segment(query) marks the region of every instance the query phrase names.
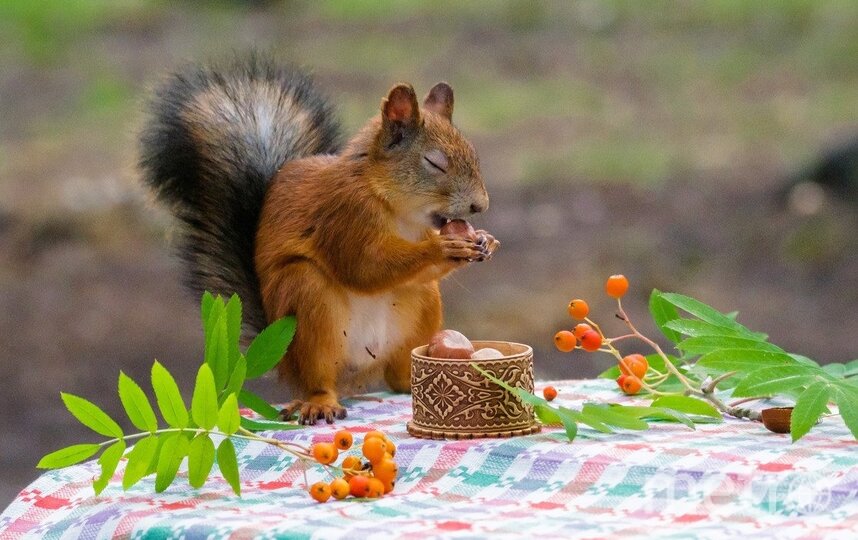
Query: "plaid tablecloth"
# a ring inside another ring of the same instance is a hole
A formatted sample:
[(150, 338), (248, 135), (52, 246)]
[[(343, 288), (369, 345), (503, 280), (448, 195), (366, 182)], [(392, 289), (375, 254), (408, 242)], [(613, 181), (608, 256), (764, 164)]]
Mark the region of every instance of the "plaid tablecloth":
[[(313, 502), (304, 491), (303, 469), (293, 458), (265, 444), (237, 443), (244, 495), (236, 498), (216, 469), (208, 485), (198, 491), (189, 487), (183, 469), (177, 482), (162, 494), (154, 494), (154, 479), (148, 478), (127, 492), (121, 490), (122, 461), (111, 485), (96, 498), (89, 483), (98, 470), (94, 461), (44, 474), (21, 492), (0, 517), (0, 538), (97, 538), (117, 536), (135, 538), (374, 538), (420, 537), (491, 538), (514, 537), (569, 538), (641, 537), (678, 538), (858, 538), (858, 446), (838, 416), (827, 419), (799, 442), (791, 444), (788, 436), (769, 433), (758, 423), (730, 420), (720, 425), (702, 425), (695, 432), (681, 425), (657, 424), (648, 431), (602, 435), (582, 426), (575, 443), (568, 443), (559, 429), (547, 428), (539, 435), (503, 440), (433, 441), (410, 438), (404, 426), (410, 415), (410, 398), (378, 393), (379, 399), (348, 402), (349, 419), (338, 424), (280, 433), (276, 437), (306, 443), (329, 439), (336, 427), (347, 426), (357, 433), (379, 427), (396, 442), (401, 475), (394, 492), (379, 500)], [(561, 402), (575, 407), (586, 401), (619, 401), (611, 381), (555, 381)], [(324, 478), (320, 471), (310, 471), (310, 482)]]

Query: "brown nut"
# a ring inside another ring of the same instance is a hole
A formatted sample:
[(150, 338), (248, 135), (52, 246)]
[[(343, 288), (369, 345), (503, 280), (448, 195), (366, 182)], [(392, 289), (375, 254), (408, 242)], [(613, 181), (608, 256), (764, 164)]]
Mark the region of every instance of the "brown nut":
[(430, 341), (427, 350), (427, 355), (434, 358), (453, 359), (470, 359), (474, 351), (473, 346), (466, 336), (454, 330), (441, 330), (433, 336)]
[(449, 235), (467, 238), (471, 240), (476, 240), (476, 232), (470, 223), (464, 220), (451, 220), (440, 229), (440, 235)]
[(792, 407), (775, 407), (761, 410), (761, 419), (765, 427), (769, 430), (776, 433), (790, 433)]
[(492, 348), (487, 347), (478, 350), (471, 355), (471, 359), (483, 360), (492, 359), (497, 359), (505, 357), (499, 350)]

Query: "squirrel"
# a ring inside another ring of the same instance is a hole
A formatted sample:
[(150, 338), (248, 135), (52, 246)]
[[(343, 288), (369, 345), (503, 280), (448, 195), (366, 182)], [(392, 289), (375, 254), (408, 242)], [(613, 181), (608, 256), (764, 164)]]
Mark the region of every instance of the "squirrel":
[(474, 238), (439, 233), (448, 220), (468, 218), (487, 209), (489, 200), (474, 147), (452, 123), (453, 89), (444, 82), (434, 85), (420, 106), (411, 84), (397, 83), (381, 102), (381, 112), (343, 145), (333, 110), (307, 74), (296, 68), (276, 65), (271, 59), (254, 54), (221, 67), (190, 65), (168, 77), (154, 92), (140, 138), (140, 165), (144, 181), (182, 224), (179, 249), (187, 271), (186, 284), (197, 293), (238, 294), (244, 305), (245, 339), (287, 314), (297, 316), (297, 331), (277, 369), (281, 378), (301, 394), (280, 413), (285, 419), (297, 412), (303, 425), (347, 416), (338, 399), (342, 390), (383, 379), (394, 392), (410, 391), (410, 350), (427, 342), (442, 326), (442, 308), (438, 280), (459, 267), (489, 259), (500, 245), (487, 231), (477, 231)]

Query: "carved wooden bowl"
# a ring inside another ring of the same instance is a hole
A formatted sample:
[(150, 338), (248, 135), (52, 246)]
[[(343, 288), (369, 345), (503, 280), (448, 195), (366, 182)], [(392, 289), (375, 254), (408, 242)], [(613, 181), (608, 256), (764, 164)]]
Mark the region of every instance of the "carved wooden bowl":
[(438, 439), (466, 439), (488, 437), (508, 437), (535, 433), (541, 431), (531, 407), (522, 403), (507, 391), (486, 378), (469, 365), (473, 362), (489, 373), (512, 386), (519, 386), (531, 392), (534, 388), (532, 348), (522, 344), (498, 341), (472, 341), (475, 350), (490, 347), (498, 350), (506, 356), (498, 359), (475, 360), (438, 359), (426, 356), (427, 345), (413, 349), (411, 381), (413, 401), (413, 419), (407, 425), (408, 432), (416, 437)]

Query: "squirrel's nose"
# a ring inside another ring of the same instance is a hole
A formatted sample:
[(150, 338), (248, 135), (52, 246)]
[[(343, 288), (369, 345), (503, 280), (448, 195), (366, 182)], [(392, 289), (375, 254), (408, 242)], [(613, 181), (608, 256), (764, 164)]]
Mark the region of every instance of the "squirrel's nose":
[(471, 204), (470, 209), (471, 213), (475, 213), (474, 214), (483, 212), (484, 210), (483, 206), (478, 203), (475, 203)]
[(480, 213), (486, 211), (489, 204), (488, 195), (483, 195), (473, 202), (470, 206), (470, 210), (472, 214)]

